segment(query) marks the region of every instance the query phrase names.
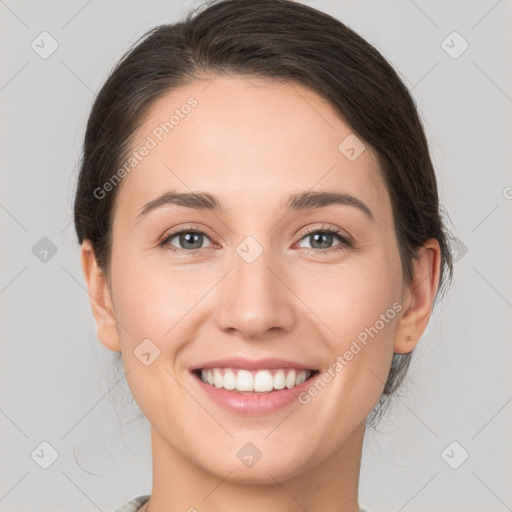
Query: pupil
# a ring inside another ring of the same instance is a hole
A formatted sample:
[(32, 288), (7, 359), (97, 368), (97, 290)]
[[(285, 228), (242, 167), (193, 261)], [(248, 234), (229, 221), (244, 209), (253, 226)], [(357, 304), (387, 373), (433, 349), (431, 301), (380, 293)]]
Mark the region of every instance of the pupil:
[[(316, 243), (317, 236), (318, 237), (327, 237), (327, 243), (322, 244), (320, 241), (320, 245), (323, 246), (319, 248), (327, 248), (329, 247), (329, 243), (331, 240), (333, 235), (326, 233), (319, 233), (312, 235), (312, 236)], [(312, 246), (314, 245), (312, 244), (311, 244)]]
[[(190, 240), (195, 237), (196, 239), (196, 245), (197, 243), (197, 239), (198, 239), (202, 242), (201, 238), (199, 237), (203, 236), (199, 233), (192, 232), (194, 233), (190, 233), (182, 234), (180, 238), (180, 243), (184, 244), (184, 246), (186, 241), (187, 245), (189, 243), (193, 243), (194, 242)], [(197, 248), (201, 248), (202, 243), (200, 243), (195, 247), (187, 247), (193, 249)]]

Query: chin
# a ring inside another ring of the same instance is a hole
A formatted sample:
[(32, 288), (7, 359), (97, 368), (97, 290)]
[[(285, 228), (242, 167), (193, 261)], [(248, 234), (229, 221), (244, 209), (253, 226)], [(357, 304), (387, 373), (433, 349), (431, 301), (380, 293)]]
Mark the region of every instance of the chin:
[(289, 448), (282, 448), (276, 447), (272, 451), (272, 456), (265, 456), (265, 452), (261, 454), (261, 458), (252, 461), (248, 460), (244, 462), (244, 453), (237, 457), (238, 447), (236, 451), (231, 450), (231, 456), (227, 457), (225, 452), (214, 455), (203, 461), (196, 461), (207, 471), (213, 474), (218, 478), (223, 479), (240, 484), (253, 485), (267, 485), (288, 480), (299, 475), (314, 465), (312, 461), (305, 460), (302, 452), (300, 457), (293, 457)]

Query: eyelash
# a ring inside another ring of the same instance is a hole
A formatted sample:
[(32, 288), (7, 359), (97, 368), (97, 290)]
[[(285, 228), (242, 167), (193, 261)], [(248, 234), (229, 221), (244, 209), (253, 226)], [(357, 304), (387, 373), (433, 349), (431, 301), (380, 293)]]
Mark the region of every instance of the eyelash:
[[(350, 247), (354, 244), (351, 239), (342, 233), (341, 229), (324, 226), (319, 227), (321, 228), (308, 228), (302, 235), (299, 241), (309, 235), (321, 233), (324, 234), (328, 234), (337, 236), (341, 243), (333, 247), (325, 249), (311, 249), (305, 248), (307, 253), (316, 256), (321, 256), (345, 249)], [(207, 248), (192, 249), (190, 250), (177, 248), (167, 244), (169, 241), (178, 235), (185, 233), (203, 234), (210, 239), (214, 239), (207, 233), (191, 226), (170, 233), (165, 235), (164, 236), (159, 243), (159, 246), (176, 253), (185, 252), (190, 255), (194, 255)]]

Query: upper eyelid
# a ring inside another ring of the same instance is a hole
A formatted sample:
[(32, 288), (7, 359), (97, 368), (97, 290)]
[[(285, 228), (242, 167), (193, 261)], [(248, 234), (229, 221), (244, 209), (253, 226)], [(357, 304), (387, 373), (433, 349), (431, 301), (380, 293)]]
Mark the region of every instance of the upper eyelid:
[(175, 231), (171, 230), (171, 231), (163, 235), (161, 239), (163, 241), (171, 237), (173, 237), (180, 234), (184, 232), (199, 232), (199, 233), (207, 235), (210, 239), (214, 239), (215, 237), (209, 233), (209, 232), (206, 228), (191, 226), (186, 226), (180, 228)]
[(351, 239), (352, 237), (342, 229), (337, 227), (334, 227), (323, 224), (322, 226), (316, 227), (307, 227), (303, 233), (301, 238), (307, 235), (318, 232), (332, 232), (338, 235), (343, 236), (348, 239)]

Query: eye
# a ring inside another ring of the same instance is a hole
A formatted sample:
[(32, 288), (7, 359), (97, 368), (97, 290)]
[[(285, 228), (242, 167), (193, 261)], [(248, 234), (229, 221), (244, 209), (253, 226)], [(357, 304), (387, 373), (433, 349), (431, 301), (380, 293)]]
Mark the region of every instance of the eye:
[[(323, 226), (319, 228), (311, 228), (306, 231), (306, 235), (299, 240), (299, 244), (303, 240), (308, 240), (310, 244), (309, 247), (299, 246), (301, 248), (310, 249), (309, 252), (316, 254), (322, 254), (331, 253), (330, 248), (335, 251), (344, 249), (352, 245), (351, 239), (343, 234), (338, 228), (327, 228)], [(210, 240), (210, 237), (203, 231), (197, 229), (187, 228), (176, 231), (164, 236), (159, 245), (175, 252), (187, 252), (193, 254), (203, 249), (208, 248), (203, 245), (206, 240)], [(338, 244), (335, 244), (333, 249), (332, 243), (336, 239), (340, 240)], [(179, 245), (179, 247), (173, 246), (173, 242)]]
[[(208, 235), (203, 231), (195, 229), (182, 229), (182, 230), (174, 232), (164, 237), (164, 239), (160, 242), (160, 246), (168, 248), (173, 251), (179, 252), (183, 251), (188, 252), (194, 252), (203, 249), (203, 244), (205, 239), (209, 239)], [(176, 243), (181, 247), (174, 247), (171, 242), (176, 238)]]
[(334, 228), (326, 229), (322, 226), (321, 228), (309, 229), (306, 235), (301, 238), (301, 240), (308, 240), (311, 246), (307, 247), (300, 246), (301, 248), (312, 249), (314, 250), (308, 252), (320, 253), (331, 252), (325, 250), (332, 248), (333, 241), (337, 238), (341, 243), (335, 244), (336, 250), (341, 250), (352, 245), (349, 238), (343, 234), (340, 229)]

